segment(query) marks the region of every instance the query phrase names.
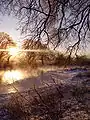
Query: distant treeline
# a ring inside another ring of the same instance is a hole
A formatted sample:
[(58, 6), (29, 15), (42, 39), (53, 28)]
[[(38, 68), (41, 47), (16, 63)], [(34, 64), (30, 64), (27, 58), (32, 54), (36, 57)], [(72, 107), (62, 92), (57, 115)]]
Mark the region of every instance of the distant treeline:
[(55, 60), (55, 65), (60, 65), (58, 66), (67, 65), (74, 65), (75, 66), (76, 65), (81, 66), (90, 65), (90, 58), (88, 58), (88, 57), (84, 55), (75, 57), (67, 56), (62, 55), (64, 54), (58, 54)]
[[(31, 52), (29, 51), (25, 53), (20, 53), (23, 54), (17, 61), (14, 57), (14, 59), (11, 59), (12, 57), (8, 52), (4, 51), (0, 51), (0, 67), (1, 71), (2, 69), (6, 70), (4, 69), (10, 69), (10, 70), (15, 68), (18, 67), (23, 67), (25, 68), (26, 66), (30, 67), (35, 68), (42, 65), (43, 66), (48, 65), (63, 66), (72, 65), (85, 66), (85, 65), (89, 66), (90, 64), (90, 59), (85, 56), (86, 55), (81, 56), (73, 57), (66, 55), (65, 55), (62, 53), (50, 50), (50, 49), (47, 45), (40, 42), (41, 41), (37, 41), (26, 39), (28, 40), (23, 40), (22, 45), (22, 49), (35, 50), (36, 50), (35, 52)], [(8, 34), (1, 32), (0, 35), (0, 49), (8, 49), (8, 47), (12, 47), (17, 45), (13, 41)], [(38, 52), (39, 49), (42, 52)]]
[(39, 65), (55, 65), (59, 66), (70, 65), (76, 65), (80, 66), (85, 65), (90, 65), (90, 59), (88, 58), (86, 58), (88, 57), (84, 55), (82, 56), (72, 57), (68, 55), (64, 55), (63, 53), (52, 51), (47, 47), (48, 46), (44, 44), (39, 41), (37, 41), (26, 39), (28, 40), (24, 40), (23, 45), (22, 44), (23, 49), (32, 49), (39, 50), (37, 49), (42, 50), (44, 51), (42, 52), (37, 53), (39, 52), (34, 52), (30, 53), (32, 52), (27, 52), (26, 56), (25, 54), (25, 58), (24, 62), (27, 61), (27, 62), (30, 66), (35, 67)]
[[(28, 54), (26, 54), (24, 62), (25, 63), (25, 61), (27, 61), (26, 64), (28, 64), (30, 66), (35, 67), (43, 65), (44, 67), (44, 65), (48, 65), (63, 66), (71, 65), (76, 66), (74, 65), (81, 66), (85, 66), (85, 65), (89, 66), (90, 64), (90, 59), (88, 58), (86, 58), (88, 57), (84, 55), (84, 56), (71, 57), (67, 55), (67, 56), (61, 53), (57, 52), (47, 51), (49, 52), (45, 52), (35, 53), (37, 52), (33, 53), (35, 52), (32, 53), (28, 52)], [(21, 63), (22, 65), (23, 63), (23, 62)]]
[(50, 52), (42, 52), (38, 53), (34, 52), (36, 53), (32, 52), (30, 53), (29, 51), (27, 55), (26, 53), (25, 56), (21, 57), (22, 58), (18, 59), (18, 63), (14, 61), (14, 62), (12, 61), (8, 61), (8, 62), (5, 60), (3, 60), (3, 63), (1, 60), (0, 64), (0, 68), (3, 69), (13, 69), (15, 65), (16, 66), (17, 64), (17, 67), (27, 67), (27, 66), (29, 67), (36, 68), (40, 66), (44, 66), (51, 65), (62, 67), (60, 66), (67, 66), (69, 65), (76, 66), (74, 65), (79, 66), (90, 66), (90, 59), (85, 56), (80, 56), (73, 58), (75, 57), (66, 56), (60, 53)]

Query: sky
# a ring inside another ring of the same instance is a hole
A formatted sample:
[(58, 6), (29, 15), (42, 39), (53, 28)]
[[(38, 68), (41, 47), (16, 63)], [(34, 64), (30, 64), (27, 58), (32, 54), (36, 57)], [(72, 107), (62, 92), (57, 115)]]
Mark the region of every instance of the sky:
[(12, 39), (18, 41), (21, 37), (20, 32), (21, 31), (17, 30), (18, 24), (18, 20), (11, 16), (0, 16), (0, 32), (5, 32), (10, 35), (11, 38), (12, 36)]
[[(8, 15), (4, 16), (1, 15), (0, 18), (0, 32), (5, 32), (9, 34), (10, 36), (10, 38), (11, 36), (13, 40), (18, 41), (19, 41), (22, 36), (21, 37), (20, 32), (21, 31), (17, 30), (18, 25), (18, 21), (15, 17), (11, 16), (6, 16)], [(90, 56), (90, 45), (89, 43), (88, 48), (83, 52), (86, 53)]]

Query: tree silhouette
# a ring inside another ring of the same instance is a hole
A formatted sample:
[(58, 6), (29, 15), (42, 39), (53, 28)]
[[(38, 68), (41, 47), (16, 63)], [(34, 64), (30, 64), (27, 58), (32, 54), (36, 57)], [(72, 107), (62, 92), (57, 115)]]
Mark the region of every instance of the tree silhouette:
[(8, 63), (9, 65), (9, 60), (11, 56), (9, 55), (8, 51), (4, 51), (10, 47), (15, 46), (15, 44), (12, 39), (7, 33), (1, 32), (0, 33), (0, 68), (5, 67), (7, 67)]
[(89, 36), (90, 30), (90, 0), (37, 0), (12, 0), (4, 1), (6, 0), (1, 0), (0, 3), (0, 7), (1, 11), (9, 14), (12, 13), (19, 18), (20, 25), (19, 27), (21, 31), (21, 33), (25, 33), (30, 37), (28, 38), (35, 40), (33, 39), (40, 40), (45, 39), (46, 44), (50, 44), (54, 45), (54, 48), (58, 47), (60, 44), (65, 42), (66, 43), (68, 47), (68, 51), (70, 52), (70, 56), (74, 50), (76, 54), (78, 52), (79, 48), (80, 45), (86, 43), (84, 42), (89, 41), (90, 35)]
[[(33, 51), (34, 52), (29, 51), (26, 53), (26, 57), (28, 61), (29, 64), (35, 64), (37, 60), (41, 60), (42, 64), (44, 64), (44, 60), (46, 56), (44, 50), (47, 50), (48, 49), (46, 45), (41, 43), (40, 41), (36, 41), (27, 39), (23, 41), (22, 48), (25, 49), (32, 50), (36, 50), (36, 52)], [(41, 52), (37, 52), (39, 50), (41, 50)], [(42, 51), (43, 51), (43, 52), (42, 53)]]

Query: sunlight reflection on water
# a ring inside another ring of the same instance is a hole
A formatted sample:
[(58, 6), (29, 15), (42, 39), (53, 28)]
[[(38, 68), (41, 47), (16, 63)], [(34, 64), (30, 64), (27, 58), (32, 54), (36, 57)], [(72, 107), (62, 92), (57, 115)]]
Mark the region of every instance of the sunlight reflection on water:
[(32, 69), (28, 70), (23, 69), (25, 70), (13, 70), (9, 71), (11, 70), (4, 71), (2, 78), (2, 83), (9, 84), (11, 84), (15, 82), (16, 81), (17, 81), (27, 78), (31, 78), (36, 77), (42, 74), (42, 71), (44, 73), (51, 70), (54, 70), (55, 68), (50, 69), (52, 68), (47, 68), (43, 67), (45, 68), (39, 68), (35, 70)]
[(6, 71), (4, 74), (2, 79), (3, 83), (7, 83), (10, 84), (16, 81), (20, 81), (18, 80), (23, 79), (23, 75), (22, 72), (21, 72), (17, 70), (13, 70), (11, 71)]
[[(14, 70), (16, 69), (9, 71), (11, 70), (3, 71), (1, 73), (1, 85), (3, 85), (2, 89), (2, 91), (0, 87), (1, 92), (0, 90), (0, 92), (3, 93), (14, 93), (18, 91), (14, 88), (16, 88), (20, 91), (25, 89), (23, 88), (28, 89), (31, 85), (32, 87), (32, 83), (34, 83), (36, 85), (40, 84), (38, 83), (42, 84), (39, 82), (41, 81), (36, 79), (36, 81), (34, 80), (33, 82), (33, 78), (34, 78), (41, 75), (41, 76), (48, 71), (52, 71), (58, 68), (51, 67), (53, 68), (49, 67), (41, 67), (37, 69), (24, 69), (26, 68), (22, 69), (18, 69)], [(25, 81), (23, 85), (23, 82), (21, 82), (22, 80)], [(13, 83), (16, 82), (15, 84)]]

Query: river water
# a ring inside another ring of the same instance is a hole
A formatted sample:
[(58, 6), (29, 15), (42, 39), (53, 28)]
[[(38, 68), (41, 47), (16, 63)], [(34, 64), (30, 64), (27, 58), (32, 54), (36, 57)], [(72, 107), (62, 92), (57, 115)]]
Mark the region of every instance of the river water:
[(41, 84), (42, 74), (43, 74), (47, 72), (48, 71), (52, 71), (58, 68), (54, 67), (49, 67), (45, 68), (45, 67), (43, 68), (39, 68), (35, 70), (34, 68), (34, 70), (28, 69), (29, 70), (25, 69), (17, 69), (13, 70), (9, 71), (11, 70), (1, 71), (0, 74), (0, 94), (13, 93), (17, 92), (18, 91), (23, 91), (33, 87), (34, 85), (37, 86), (41, 86), (42, 82)]
[(76, 70), (66, 71), (65, 69), (61, 68), (55, 68), (53, 67), (47, 68), (43, 67), (45, 68), (40, 68), (37, 70), (29, 70), (25, 69), (23, 70), (19, 69), (10, 71), (9, 70), (1, 72), (1, 73), (0, 77), (2, 75), (1, 79), (0, 90), (0, 94), (13, 93), (18, 92), (25, 91), (29, 89), (34, 87), (34, 86), (38, 87), (42, 87), (48, 84), (49, 85), (54, 84), (54, 83), (53, 79), (54, 81), (55, 79), (56, 83), (69, 84), (71, 84), (75, 82), (71, 80), (73, 79), (72, 78), (77, 74), (82, 71), (78, 70)]

